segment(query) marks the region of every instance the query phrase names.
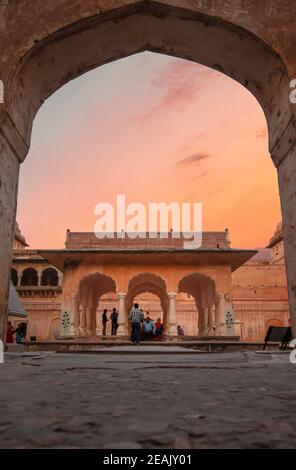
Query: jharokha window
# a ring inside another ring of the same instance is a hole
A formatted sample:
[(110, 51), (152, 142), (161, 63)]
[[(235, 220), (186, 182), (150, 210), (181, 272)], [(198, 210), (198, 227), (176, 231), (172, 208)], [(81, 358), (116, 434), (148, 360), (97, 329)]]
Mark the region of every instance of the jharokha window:
[(32, 268), (28, 268), (24, 270), (22, 274), (21, 283), (22, 286), (37, 286), (38, 284), (38, 275), (36, 270)]
[(42, 286), (58, 286), (58, 274), (56, 270), (52, 268), (48, 268), (44, 270), (42, 274), (41, 283)]

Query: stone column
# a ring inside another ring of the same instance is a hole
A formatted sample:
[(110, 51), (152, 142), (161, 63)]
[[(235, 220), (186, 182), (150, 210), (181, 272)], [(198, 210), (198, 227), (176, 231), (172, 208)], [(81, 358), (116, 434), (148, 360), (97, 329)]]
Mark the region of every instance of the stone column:
[(199, 314), (198, 331), (199, 329), (198, 334), (199, 336), (203, 336), (207, 334), (207, 319), (208, 317), (207, 308), (203, 308), (202, 306), (199, 306), (198, 310)]
[(37, 269), (38, 283), (36, 284), (40, 287), (41, 286), (42, 276), (43, 268), (39, 267)]
[(170, 292), (169, 294), (168, 292), (169, 300), (168, 319), (167, 318), (168, 328), (168, 335), (171, 336), (177, 336), (176, 314), (176, 293), (174, 292)]
[(207, 298), (205, 288), (204, 288), (200, 291), (198, 307), (199, 313), (199, 336), (203, 336), (207, 334), (208, 314), (207, 307), (208, 309)]
[[(19, 168), (20, 162), (15, 151), (18, 147), (17, 137), (15, 144), (11, 146), (8, 144), (7, 139), (2, 133), (0, 136), (0, 212), (1, 216), (0, 231), (0, 255), (1, 259), (0, 266), (0, 338), (4, 340), (7, 320), (7, 309), (9, 288), (10, 276), (10, 271), (12, 260), (13, 243), (15, 219), (17, 200), (18, 184)], [(1, 128), (5, 126), (5, 124), (1, 124)], [(1, 113), (0, 118), (2, 118)]]
[(214, 329), (213, 331), (214, 321), (214, 305), (212, 305), (208, 307), (208, 335), (213, 335)]
[(86, 307), (86, 328), (87, 336), (92, 336), (92, 310), (90, 306), (88, 304)]
[(22, 272), (19, 268), (18, 266), (17, 271), (18, 279), (17, 284), (17, 286), (18, 288), (21, 284), (21, 276)]
[(85, 336), (87, 335), (86, 330), (86, 305), (80, 305), (79, 314), (80, 312), (80, 319), (79, 332), (80, 336)]
[(207, 305), (204, 309), (203, 327), (202, 335), (205, 336), (209, 335), (208, 334), (208, 326), (209, 312), (209, 308)]
[(78, 336), (79, 334), (79, 315), (77, 298), (77, 294), (72, 294), (71, 297), (71, 309), (70, 313), (71, 317), (70, 324), (70, 335), (73, 336)]
[(126, 307), (125, 303), (126, 297), (126, 293), (119, 293), (118, 296), (119, 300), (118, 315), (118, 323), (117, 336), (126, 336), (127, 334), (127, 328)]
[(96, 311), (96, 307), (94, 306), (92, 310), (92, 336), (96, 336), (97, 334), (97, 324)]
[(203, 317), (203, 310), (200, 305), (197, 305), (198, 315), (198, 336), (201, 336), (202, 329)]
[(61, 287), (63, 286), (63, 275), (62, 273), (58, 273), (58, 286)]
[(215, 319), (216, 331), (216, 335), (220, 336), (224, 336), (225, 334), (225, 328), (224, 307), (224, 294), (217, 294), (217, 298), (215, 306)]

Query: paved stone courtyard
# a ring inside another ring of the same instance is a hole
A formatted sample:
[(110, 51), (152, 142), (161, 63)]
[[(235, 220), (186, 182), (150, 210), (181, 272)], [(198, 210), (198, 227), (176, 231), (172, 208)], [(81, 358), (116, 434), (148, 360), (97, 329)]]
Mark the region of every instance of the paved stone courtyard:
[(289, 363), (289, 356), (285, 354), (258, 354), (250, 352), (205, 353), (169, 351), (163, 348), (161, 352), (150, 350), (145, 346), (95, 354), (6, 353), (5, 364), (0, 365), (1, 380), (0, 399), (0, 448), (7, 448), (232, 448), (294, 448), (296, 441), (296, 391), (295, 386), (296, 366)]

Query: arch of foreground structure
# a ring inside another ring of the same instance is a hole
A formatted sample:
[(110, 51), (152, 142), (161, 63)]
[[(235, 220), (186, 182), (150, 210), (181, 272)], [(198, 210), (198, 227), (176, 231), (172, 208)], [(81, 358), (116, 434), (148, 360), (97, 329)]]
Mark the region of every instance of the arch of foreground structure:
[(290, 82), (296, 75), (296, 24), (290, 20), (296, 16), (296, 4), (294, 0), (282, 2), (259, 2), (255, 0), (204, 1), (178, 0), (96, 0), (85, 0), (82, 8), (80, 0), (53, 0), (42, 4), (24, 0), (16, 10), (13, 2), (1, 2), (0, 49), (1, 64), (0, 78), (4, 86), (4, 104), (0, 105), (0, 212), (1, 216), (0, 231), (0, 337), (3, 337), (7, 316), (7, 303), (17, 196), (19, 166), (28, 152), (34, 116), (46, 98), (67, 82), (89, 70), (111, 61), (145, 50), (164, 53), (198, 62), (227, 74), (247, 88), (258, 100), (266, 116), (269, 132), (269, 146), (272, 159), (278, 171), (291, 317), (295, 334), (296, 332), (296, 154), (296, 110), (289, 100)]
[(170, 313), (169, 296), (167, 292), (167, 288), (165, 280), (159, 275), (148, 272), (135, 275), (129, 282), (128, 287), (128, 291), (126, 297), (126, 307), (127, 315), (131, 308), (133, 304), (133, 300), (139, 295), (146, 292), (152, 293), (158, 297), (160, 301), (163, 314), (163, 322), (169, 334), (174, 335), (176, 334), (176, 321), (170, 326)]
[(183, 292), (189, 294), (195, 299), (198, 315), (198, 332), (199, 336), (212, 336), (213, 334), (224, 335), (225, 333), (225, 321), (223, 313), (223, 295), (217, 295), (215, 281), (208, 276), (198, 273), (190, 273), (181, 279), (178, 286), (178, 292)]
[[(94, 336), (96, 335), (97, 323), (97, 315), (96, 315), (98, 304), (100, 297), (107, 293), (116, 292), (116, 283), (112, 278), (101, 273), (93, 273), (84, 277), (80, 280), (77, 292), (65, 296), (63, 300), (63, 306), (62, 311), (66, 312), (70, 309), (72, 311), (70, 329), (70, 334), (77, 337)], [(63, 320), (62, 322), (61, 335), (69, 333), (67, 327), (63, 325)]]

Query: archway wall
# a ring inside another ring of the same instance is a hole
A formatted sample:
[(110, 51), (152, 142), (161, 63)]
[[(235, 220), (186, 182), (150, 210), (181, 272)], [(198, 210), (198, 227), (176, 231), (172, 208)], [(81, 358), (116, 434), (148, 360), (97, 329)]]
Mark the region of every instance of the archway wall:
[[(130, 284), (133, 279), (147, 274), (149, 283), (153, 280), (153, 277), (149, 278), (149, 274), (162, 280), (166, 288), (167, 292), (177, 292), (180, 280), (187, 275), (193, 273), (199, 273), (212, 279), (215, 283), (217, 291), (225, 293), (231, 292), (231, 272), (230, 267), (226, 265), (208, 266), (185, 265), (153, 264), (133, 264), (132, 254), (129, 263), (124, 264), (124, 270), (122, 264), (108, 263), (98, 265), (94, 264), (75, 263), (67, 265), (64, 272), (64, 279), (63, 290), (66, 295), (69, 295), (77, 293), (81, 281), (88, 276), (98, 273), (102, 274), (111, 278), (115, 281), (117, 293), (127, 293), (130, 289)], [(135, 284), (136, 289), (139, 284)]]
[[(52, 2), (51, 6), (35, 12), (30, 4), (30, 16), (22, 27), (22, 34), (16, 33), (16, 45), (1, 74), (9, 100), (5, 102), (4, 110), (8, 113), (24, 142), (29, 143), (33, 117), (47, 97), (68, 81), (89, 70), (108, 62), (145, 50), (149, 50), (189, 59), (221, 71), (241, 83), (255, 95), (264, 110), (270, 130), (270, 149), (274, 149), (284, 131), (291, 122), (293, 110), (289, 103), (289, 82), (296, 67), (288, 62), (284, 62), (286, 45), (279, 41), (278, 36), (270, 33), (272, 19), (277, 25), (283, 9), (264, 9), (260, 18), (257, 1), (235, 2), (235, 8), (227, 8), (218, 1), (212, 1), (209, 9), (208, 3), (193, 6), (191, 1), (107, 1), (99, 1), (101, 9), (94, 7), (81, 11), (75, 2), (62, 2), (63, 15), (54, 8), (60, 6), (60, 1)], [(5, 18), (15, 20), (15, 11), (7, 8)], [(290, 19), (282, 17), (281, 26)], [(293, 9), (291, 1), (290, 15)]]
[(81, 0), (54, 0), (41, 4), (25, 0), (16, 7), (13, 2), (0, 2), (0, 55), (1, 59), (0, 78), (4, 85), (4, 104), (0, 104), (0, 211), (1, 215), (0, 234), (0, 251), (2, 255), (0, 271), (0, 336), (3, 336), (7, 307), (9, 276), (12, 254), (12, 244), (16, 207), (19, 165), (28, 152), (33, 118), (46, 98), (64, 84), (81, 74), (104, 63), (144, 50), (160, 52), (197, 61), (225, 73), (241, 83), (255, 95), (264, 110), (268, 124), (271, 156), (278, 169), (283, 218), (284, 239), (291, 315), (296, 334), (296, 265), (294, 261), (296, 249), (296, 195), (295, 191), (296, 171), (296, 128), (295, 124), (296, 108), (289, 101), (289, 81), (296, 77), (296, 23), (290, 20), (296, 16), (296, 3), (292, 0), (285, 0), (281, 2), (259, 2), (255, 0), (204, 1), (180, 0), (143, 1), (129, 0), (85, 0), (82, 5)]

